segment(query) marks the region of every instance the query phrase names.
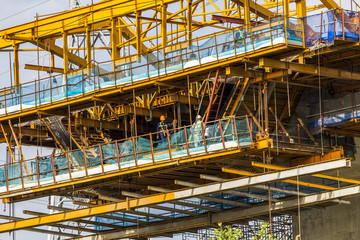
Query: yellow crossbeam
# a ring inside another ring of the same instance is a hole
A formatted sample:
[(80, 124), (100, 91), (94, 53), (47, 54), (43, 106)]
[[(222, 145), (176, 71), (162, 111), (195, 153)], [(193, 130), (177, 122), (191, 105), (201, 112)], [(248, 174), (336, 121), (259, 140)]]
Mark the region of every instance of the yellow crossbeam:
[[(163, 3), (166, 4), (176, 2), (176, 0), (165, 0), (161, 1), (153, 0), (138, 0), (136, 4), (129, 4), (129, 0), (113, 0), (111, 1), (104, 1), (80, 8), (68, 11), (23, 24), (5, 29), (0, 31), (0, 49), (11, 46), (15, 42), (9, 41), (9, 37), (15, 36), (15, 35), (30, 39), (34, 39), (35, 36), (40, 38), (51, 37), (60, 37), (62, 32), (66, 31), (69, 34), (80, 32), (84, 32), (86, 25), (98, 24), (94, 26), (93, 30), (99, 30), (100, 28), (104, 28), (104, 24), (99, 24), (100, 23), (105, 23), (109, 28), (111, 25), (110, 19), (113, 17), (123, 16), (130, 13), (134, 13), (136, 11), (141, 11), (153, 8)], [(15, 44), (25, 42), (21, 40), (16, 40)]]
[[(301, 181), (291, 180), (283, 180), (282, 182), (290, 183), (293, 184), (297, 185), (298, 184), (302, 186), (311, 187), (321, 189), (331, 190), (335, 190), (336, 188), (324, 185), (312, 183), (305, 182)], [(227, 173), (238, 174), (236, 175), (253, 176), (257, 174), (245, 171), (232, 169), (226, 168), (222, 168), (222, 171)]]
[(326, 7), (329, 9), (334, 9), (339, 8), (340, 10), (340, 6), (333, 0), (321, 0), (321, 1), (325, 6)]
[[(323, 174), (315, 174), (311, 176), (321, 178), (332, 180), (344, 182), (355, 184), (360, 184), (360, 180), (346, 178), (334, 176), (331, 176)], [(252, 166), (264, 168), (275, 170), (284, 170), (288, 168), (274, 165), (260, 163), (256, 162), (252, 162)]]
[(237, 3), (243, 7), (244, 7), (246, 2), (244, 1), (249, 1), (249, 7), (250, 11), (266, 19), (270, 18), (270, 17), (274, 16), (274, 13), (271, 11), (260, 5), (256, 3), (251, 0), (232, 0), (232, 1)]
[(359, 80), (360, 78), (360, 73), (348, 71), (347, 70), (337, 69), (325, 67), (319, 67), (311, 65), (297, 63), (280, 61), (278, 60), (266, 58), (261, 58), (259, 61), (259, 66), (264, 67), (270, 67), (280, 69), (288, 69), (295, 72), (299, 72), (301, 73), (315, 75), (319, 75), (319, 74), (324, 77), (340, 79), (355, 80)]

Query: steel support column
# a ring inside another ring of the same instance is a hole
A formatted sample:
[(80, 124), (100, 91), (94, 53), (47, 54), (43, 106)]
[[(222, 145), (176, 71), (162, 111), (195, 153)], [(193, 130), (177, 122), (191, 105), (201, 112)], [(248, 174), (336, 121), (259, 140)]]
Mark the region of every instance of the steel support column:
[(15, 44), (13, 45), (14, 61), (14, 82), (16, 87), (20, 85), (20, 76), (19, 55), (19, 44)]

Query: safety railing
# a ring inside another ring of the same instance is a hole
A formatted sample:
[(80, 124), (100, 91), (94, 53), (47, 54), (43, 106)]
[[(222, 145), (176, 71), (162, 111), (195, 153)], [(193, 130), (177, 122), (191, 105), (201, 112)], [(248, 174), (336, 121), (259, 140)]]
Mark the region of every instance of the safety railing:
[(173, 74), (192, 68), (221, 61), (225, 59), (234, 58), (255, 52), (260, 49), (269, 48), (281, 44), (287, 44), (303, 46), (302, 20), (289, 18), (285, 20), (283, 17), (271, 18), (269, 22), (258, 25), (249, 29), (238, 28), (212, 34), (207, 36), (192, 40), (192, 44), (185, 42), (170, 46), (165, 49), (160, 49), (145, 53), (143, 56), (134, 55), (126, 57), (120, 60), (100, 63), (91, 68), (82, 69), (74, 73), (49, 77), (22, 84), (20, 86), (4, 88), (0, 93), (0, 115), (5, 115), (31, 108), (39, 107), (44, 105), (92, 94), (103, 89), (125, 85), (133, 84), (139, 81), (146, 80), (164, 75)]
[(330, 45), (334, 43), (334, 40), (359, 41), (360, 30), (359, 25), (359, 12), (352, 11), (341, 9), (335, 9), (330, 11), (324, 12), (314, 15), (303, 18), (304, 22), (304, 27), (305, 47), (311, 47), (315, 45), (320, 42)]
[(128, 169), (145, 165), (154, 165), (166, 161), (176, 160), (182, 158), (187, 158), (199, 155), (209, 154), (234, 148), (248, 147), (252, 145), (252, 136), (250, 130), (248, 118), (237, 119), (235, 116), (206, 123), (200, 122), (195, 123), (191, 126), (185, 126), (155, 133), (151, 133), (144, 135), (121, 140), (117, 140), (110, 143), (97, 145), (60, 154), (55, 154), (19, 162), (7, 164), (0, 166), (0, 193), (8, 193), (14, 191), (19, 191), (46, 185), (52, 185), (61, 182), (68, 182), (74, 179), (80, 179)]

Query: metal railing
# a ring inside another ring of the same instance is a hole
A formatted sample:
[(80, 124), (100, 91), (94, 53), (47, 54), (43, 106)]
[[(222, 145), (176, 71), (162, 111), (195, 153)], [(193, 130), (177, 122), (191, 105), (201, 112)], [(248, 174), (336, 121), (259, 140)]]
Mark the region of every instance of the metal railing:
[[(289, 18), (285, 20), (283, 17), (271, 18), (268, 23), (261, 24), (249, 29), (238, 28), (216, 33), (196, 39), (196, 41), (192, 40), (197, 45), (191, 45), (187, 42), (180, 43), (168, 46), (167, 49), (178, 49), (164, 54), (165, 49), (146, 53), (142, 56), (134, 55), (126, 57), (120, 60), (99, 63), (94, 67), (79, 70), (75, 73), (63, 75), (58, 75), (21, 84), (20, 86), (4, 88), (0, 93), (0, 115), (7, 115), (14, 112), (18, 112), (30, 108), (35, 108), (57, 102), (64, 101), (93, 94), (104, 89), (117, 87), (132, 84), (138, 81), (144, 81), (164, 75), (175, 74), (179, 73), (194, 67), (200, 67), (251, 53), (254, 53), (261, 49), (271, 48), (280, 44), (292, 44), (302, 47), (304, 43), (302, 35), (303, 31), (302, 20)], [(205, 44), (199, 45), (199, 42), (215, 42), (208, 46)], [(157, 56), (155, 60), (150, 56)]]
[(49, 156), (13, 163), (11, 163), (0, 166), (0, 193), (7, 193), (15, 191), (20, 191), (46, 185), (52, 185), (61, 182), (68, 182), (74, 179), (80, 179), (124, 170), (141, 166), (148, 166), (179, 159), (218, 152), (226, 150), (252, 146), (252, 140), (249, 128), (249, 122), (247, 118), (237, 119), (234, 117), (230, 117), (206, 123), (199, 122), (192, 125), (163, 131), (164, 139), (157, 139), (162, 134), (159, 132), (114, 141), (110, 143), (97, 145), (59, 154), (53, 154)]

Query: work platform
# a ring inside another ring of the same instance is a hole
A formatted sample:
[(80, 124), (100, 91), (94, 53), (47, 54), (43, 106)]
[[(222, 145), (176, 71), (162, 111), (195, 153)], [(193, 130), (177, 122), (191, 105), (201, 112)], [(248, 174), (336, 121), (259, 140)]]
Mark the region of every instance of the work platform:
[(10, 88), (6, 88), (0, 92), (0, 99), (1, 103), (0, 114), (2, 120), (21, 118), (25, 121), (36, 118), (38, 114), (48, 115), (55, 111), (66, 112), (69, 105), (73, 111), (90, 107), (93, 101), (108, 101), (109, 98), (115, 101), (123, 102), (132, 97), (132, 91), (151, 92), (159, 86), (178, 86), (189, 77), (192, 82), (197, 80), (199, 75), (203, 75), (220, 67), (231, 65), (243, 65), (244, 59), (253, 60), (263, 57), (282, 56), (305, 46), (302, 37), (302, 21), (297, 19), (285, 19), (281, 17), (270, 19), (269, 23), (261, 24), (248, 31), (242, 28), (233, 29), (229, 31), (219, 32), (193, 40), (176, 44), (157, 51), (148, 52), (142, 56), (135, 55), (129, 56), (123, 59), (110, 62), (91, 64), (97, 66), (87, 68), (65, 75), (55, 75), (45, 79), (41, 79)]
[[(33, 22), (0, 31), (0, 50), (13, 46), (15, 84), (0, 90), (0, 128), (10, 154), (6, 164), (0, 165), (0, 197), (4, 204), (20, 203), (51, 196), (71, 199), (71, 207), (49, 203), (46, 210), (24, 210), (31, 218), (0, 215), (0, 219), (10, 221), (0, 223), (0, 233), (23, 230), (81, 240), (168, 237), (174, 234), (216, 227), (219, 222), (226, 224), (245, 224), (254, 219), (269, 221), (271, 230), (274, 216), (295, 216), (305, 210), (315, 210), (339, 204), (351, 204), (346, 198), (360, 194), (360, 180), (345, 177), (357, 155), (353, 140), (343, 135), (355, 136), (351, 129), (358, 129), (358, 94), (336, 96), (360, 86), (348, 84), (360, 79), (355, 62), (360, 63), (359, 38), (359, 12), (343, 10), (325, 0), (324, 5), (331, 10), (307, 16), (305, 0), (296, 1), (296, 18), (286, 6), (290, 1), (284, 1), (283, 15), (267, 10), (277, 6), (274, 2), (261, 4), (244, 0), (225, 1), (221, 9), (212, 1), (150, 1), (132, 5), (123, 0), (110, 0), (62, 13), (38, 18)], [(30, 43), (51, 54), (51, 66), (25, 65), (26, 69), (49, 72), (47, 77), (20, 84), (19, 65), (19, 45)], [(26, 160), (20, 147), (25, 144), (57, 148), (51, 155)], [(95, 39), (106, 36), (102, 31), (109, 31), (110, 46), (95, 47), (94, 33), (100, 32)], [(111, 52), (111, 61), (96, 61), (95, 49)], [(166, 116), (166, 129), (156, 133), (156, 125), (161, 115)], [(71, 37), (82, 39), (83, 46), (68, 48)], [(62, 68), (55, 64), (55, 56), (63, 59)], [(178, 4), (177, 12), (170, 13), (170, 4)], [(250, 11), (257, 16), (251, 22)], [(325, 6), (313, 6), (311, 11)], [(61, 48), (56, 39), (62, 39)]]

